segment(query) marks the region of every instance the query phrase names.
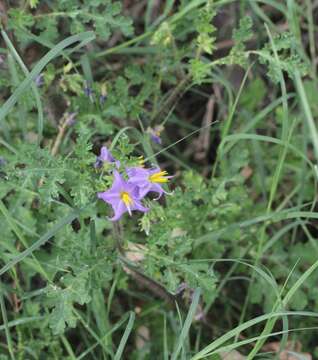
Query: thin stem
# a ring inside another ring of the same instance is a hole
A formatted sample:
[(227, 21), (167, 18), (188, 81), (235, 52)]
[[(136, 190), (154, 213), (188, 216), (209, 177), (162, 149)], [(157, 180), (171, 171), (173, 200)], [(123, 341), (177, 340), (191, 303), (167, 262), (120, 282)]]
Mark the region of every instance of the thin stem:
[(14, 360), (15, 360), (14, 352), (13, 347), (10, 331), (8, 326), (8, 322), (6, 309), (4, 301), (3, 296), (2, 290), (0, 290), (0, 303), (2, 316), (5, 328), (5, 331), (8, 348), (10, 355), (11, 359)]

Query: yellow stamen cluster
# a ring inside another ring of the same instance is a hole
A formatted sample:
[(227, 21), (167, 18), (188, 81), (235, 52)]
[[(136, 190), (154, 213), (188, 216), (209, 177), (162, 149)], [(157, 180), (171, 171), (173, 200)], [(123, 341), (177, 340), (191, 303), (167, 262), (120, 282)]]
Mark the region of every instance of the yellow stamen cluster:
[(164, 176), (166, 176), (169, 174), (165, 171), (160, 171), (160, 172), (153, 174), (149, 176), (149, 181), (153, 183), (166, 183), (170, 180)]
[(133, 204), (133, 201), (129, 193), (124, 191), (120, 193), (120, 197), (121, 199), (127, 207), (128, 207)]

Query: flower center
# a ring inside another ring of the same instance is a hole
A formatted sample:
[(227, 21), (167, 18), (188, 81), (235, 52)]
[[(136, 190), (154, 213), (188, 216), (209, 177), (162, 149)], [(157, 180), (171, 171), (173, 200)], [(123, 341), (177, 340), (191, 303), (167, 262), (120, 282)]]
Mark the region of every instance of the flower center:
[(121, 199), (127, 207), (128, 207), (133, 204), (133, 201), (129, 193), (125, 191), (124, 191), (120, 193), (120, 197)]
[(153, 174), (149, 176), (149, 181), (153, 183), (164, 183), (168, 182), (168, 178), (164, 177), (169, 174), (165, 171), (160, 171), (160, 172)]

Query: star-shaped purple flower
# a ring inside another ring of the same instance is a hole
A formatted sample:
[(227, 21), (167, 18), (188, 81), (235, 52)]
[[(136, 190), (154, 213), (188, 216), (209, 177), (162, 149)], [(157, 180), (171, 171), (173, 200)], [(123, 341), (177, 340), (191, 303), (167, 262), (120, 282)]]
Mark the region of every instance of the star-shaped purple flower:
[(138, 187), (139, 193), (140, 198), (142, 198), (149, 192), (154, 192), (158, 193), (160, 199), (163, 193), (168, 194), (162, 187), (162, 183), (167, 183), (172, 176), (166, 176), (169, 174), (165, 171), (163, 171), (159, 168), (149, 169), (138, 167), (133, 167), (135, 168), (130, 168), (126, 170), (129, 178), (128, 182)]
[(150, 135), (151, 140), (155, 143), (159, 145), (163, 144), (162, 143), (162, 140), (160, 136), (162, 131), (164, 129), (162, 125), (157, 125), (159, 126), (155, 126), (155, 128), (148, 127), (147, 131)]
[(112, 206), (114, 212), (114, 216), (108, 220), (115, 221), (119, 220), (124, 213), (127, 212), (131, 215), (132, 211), (136, 211), (147, 212), (149, 209), (143, 206), (140, 200), (141, 200), (138, 189), (134, 184), (129, 183), (122, 178), (118, 171), (114, 171), (114, 181), (111, 188), (107, 191), (98, 193), (98, 198), (101, 199)]
[(150, 137), (153, 142), (159, 145), (163, 144), (162, 143), (162, 140), (160, 136), (161, 135), (159, 135), (155, 133), (154, 134), (150, 134)]
[(106, 146), (103, 146), (101, 149), (100, 154), (97, 158), (94, 166), (95, 168), (99, 168), (102, 167), (103, 163), (114, 163), (118, 169), (120, 166), (120, 161), (116, 160), (112, 155), (110, 151), (108, 150)]

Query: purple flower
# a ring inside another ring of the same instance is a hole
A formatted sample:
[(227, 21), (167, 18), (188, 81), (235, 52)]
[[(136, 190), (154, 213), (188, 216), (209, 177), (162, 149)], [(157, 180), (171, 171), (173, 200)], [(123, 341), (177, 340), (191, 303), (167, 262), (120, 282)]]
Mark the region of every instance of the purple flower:
[(114, 163), (118, 169), (120, 165), (120, 162), (113, 157), (111, 153), (107, 148), (108, 147), (104, 146), (101, 149), (100, 154), (97, 158), (97, 159), (94, 166), (96, 168), (100, 168), (103, 164), (104, 163)]
[(42, 73), (41, 73), (37, 75), (34, 81), (35, 81), (35, 83), (37, 87), (41, 87), (44, 83), (44, 78)]
[(107, 99), (107, 95), (100, 95), (99, 99), (100, 103), (100, 105), (103, 105)]
[(165, 171), (163, 171), (159, 168), (147, 169), (139, 167), (135, 167), (127, 169), (127, 173), (129, 178), (128, 182), (138, 187), (139, 193), (140, 198), (142, 198), (149, 192), (156, 192), (159, 194), (158, 198), (160, 198), (163, 193), (169, 194), (162, 188), (162, 183), (167, 183), (172, 176), (166, 176), (169, 174)]
[(163, 130), (163, 126), (161, 125), (157, 126), (154, 127), (156, 128), (148, 128), (147, 131), (150, 135), (151, 140), (155, 143), (161, 145), (162, 141), (161, 136), (160, 138), (161, 133)]
[(114, 181), (111, 188), (104, 192), (98, 193), (98, 198), (101, 199), (112, 206), (114, 212), (114, 216), (108, 220), (115, 221), (119, 220), (124, 213), (127, 212), (131, 215), (132, 211), (136, 211), (147, 212), (149, 209), (143, 206), (141, 202), (141, 198), (139, 195), (138, 188), (134, 185), (129, 183), (122, 178), (118, 171), (114, 171)]
[(153, 142), (159, 145), (163, 144), (162, 143), (162, 138), (161, 140), (160, 136), (153, 134), (151, 134), (150, 137)]
[(84, 94), (88, 97), (92, 96), (93, 92), (91, 88), (89, 86), (85, 86), (84, 89)]
[(92, 87), (86, 82), (85, 86), (84, 87), (84, 92), (85, 96), (89, 98), (91, 102), (94, 102), (94, 93)]

